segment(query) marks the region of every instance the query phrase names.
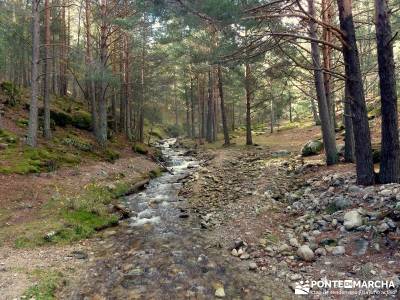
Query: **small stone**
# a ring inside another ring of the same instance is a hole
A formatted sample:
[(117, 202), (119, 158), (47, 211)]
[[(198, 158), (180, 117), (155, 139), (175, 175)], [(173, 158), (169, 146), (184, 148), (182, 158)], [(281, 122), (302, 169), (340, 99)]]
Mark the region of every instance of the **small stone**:
[(314, 258), (314, 253), (310, 248), (308, 245), (304, 245), (300, 247), (299, 247), (297, 251), (297, 255), (301, 258), (306, 261), (312, 261)]
[(239, 256), (238, 251), (236, 249), (232, 249), (231, 254), (236, 257)]
[(390, 228), (388, 224), (384, 222), (377, 226), (377, 230), (379, 233), (383, 233), (389, 230), (389, 228)]
[(298, 248), (300, 245), (297, 239), (296, 238), (292, 238), (289, 240), (289, 244), (293, 247), (294, 247)]
[(223, 298), (227, 295), (225, 295), (224, 287), (218, 287), (215, 292), (215, 296), (218, 298)]
[(342, 210), (350, 206), (351, 203), (350, 202), (347, 198), (345, 198), (342, 196), (338, 196), (335, 201), (334, 203), (336, 208), (339, 210)]
[(385, 190), (380, 191), (379, 194), (380, 195), (384, 197), (390, 197), (392, 195), (392, 191), (388, 189), (383, 189)]
[(344, 227), (348, 230), (358, 227), (362, 225), (362, 218), (360, 214), (357, 210), (353, 210), (348, 212), (344, 215)]
[(314, 253), (316, 254), (314, 255), (321, 256), (326, 256), (326, 252), (327, 253), (325, 249), (323, 248), (317, 248)]
[(249, 265), (249, 270), (256, 270), (257, 268), (257, 264), (254, 262), (250, 262)]
[(346, 254), (345, 253), (345, 247), (343, 246), (335, 246), (337, 247), (333, 247), (332, 252), (331, 251), (332, 255), (338, 256)]
[(240, 257), (240, 259), (245, 260), (250, 258), (250, 255), (247, 253), (243, 253)]

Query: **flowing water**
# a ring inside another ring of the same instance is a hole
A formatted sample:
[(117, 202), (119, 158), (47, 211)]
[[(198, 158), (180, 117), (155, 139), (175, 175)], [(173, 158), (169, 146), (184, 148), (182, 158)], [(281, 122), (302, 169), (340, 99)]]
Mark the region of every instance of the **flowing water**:
[(95, 276), (89, 276), (86, 282), (80, 282), (80, 296), (73, 299), (85, 299), (84, 296), (99, 293), (109, 299), (213, 299), (217, 290), (226, 294), (226, 299), (268, 299), (267, 295), (282, 294), (282, 290), (271, 279), (267, 280), (258, 273), (249, 271), (248, 263), (232, 257), (227, 249), (220, 248), (210, 238), (211, 232), (200, 228), (200, 222), (196, 215), (187, 210), (188, 200), (179, 196), (179, 191), (182, 186), (182, 181), (199, 167), (199, 162), (192, 157), (184, 156), (184, 150), (173, 147), (176, 139), (168, 139), (159, 145), (166, 160), (170, 171), (151, 181), (145, 190), (126, 198), (126, 203), (136, 214), (129, 221), (128, 234), (118, 236), (110, 249), (115, 253), (106, 255), (105, 259), (92, 269)]

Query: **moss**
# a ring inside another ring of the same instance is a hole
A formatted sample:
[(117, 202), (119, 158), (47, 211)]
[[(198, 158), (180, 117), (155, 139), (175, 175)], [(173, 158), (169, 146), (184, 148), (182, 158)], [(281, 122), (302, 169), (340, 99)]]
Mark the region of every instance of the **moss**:
[(103, 152), (103, 156), (105, 160), (112, 163), (119, 159), (120, 158), (120, 154), (116, 151), (111, 149), (107, 149)]
[[(72, 117), (68, 114), (64, 112), (61, 111), (51, 110), (50, 115), (51, 118), (57, 126), (64, 127), (65, 127), (68, 125), (72, 124)], [(43, 114), (43, 110), (39, 113)]]
[(132, 146), (132, 150), (137, 153), (145, 155), (147, 155), (149, 151), (147, 146), (144, 144), (140, 143), (136, 143)]
[(150, 178), (156, 178), (162, 175), (162, 170), (160, 168), (156, 168), (158, 169), (151, 170), (149, 173)]
[(37, 269), (30, 275), (38, 282), (31, 287), (25, 292), (23, 296), (27, 299), (46, 300), (56, 299), (55, 293), (61, 282), (63, 277), (63, 273), (55, 271), (50, 271), (46, 269)]
[(29, 122), (28, 120), (23, 118), (19, 118), (16, 122), (16, 125), (22, 128), (26, 128), (28, 126)]
[(79, 129), (86, 130), (91, 130), (91, 125), (92, 121), (91, 116), (90, 114), (84, 111), (80, 111), (78, 112), (77, 112), (72, 115), (71, 124), (73, 126)]

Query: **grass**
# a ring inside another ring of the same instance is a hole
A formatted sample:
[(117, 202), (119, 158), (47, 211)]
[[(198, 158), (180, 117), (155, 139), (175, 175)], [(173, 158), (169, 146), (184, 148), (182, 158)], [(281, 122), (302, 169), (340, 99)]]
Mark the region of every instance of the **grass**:
[(49, 300), (56, 299), (55, 293), (61, 282), (64, 275), (61, 272), (45, 270), (41, 269), (37, 269), (32, 272), (31, 276), (38, 282), (31, 287), (24, 293), (23, 297), (26, 299), (45, 300)]
[[(118, 222), (118, 216), (112, 213), (109, 206), (113, 201), (126, 193), (135, 182), (127, 180), (117, 179), (112, 185), (104, 186), (97, 184), (90, 184), (86, 186), (78, 194), (70, 196), (59, 196), (53, 198), (41, 207), (37, 219), (12, 226), (6, 226), (0, 229), (0, 243), (10, 237), (15, 237), (13, 245), (17, 248), (33, 248), (53, 244), (66, 244), (90, 237), (98, 231), (108, 227), (115, 226)], [(149, 176), (159, 176), (161, 173), (161, 169), (150, 172)], [(6, 220), (7, 218), (7, 213), (1, 213), (0, 218)]]

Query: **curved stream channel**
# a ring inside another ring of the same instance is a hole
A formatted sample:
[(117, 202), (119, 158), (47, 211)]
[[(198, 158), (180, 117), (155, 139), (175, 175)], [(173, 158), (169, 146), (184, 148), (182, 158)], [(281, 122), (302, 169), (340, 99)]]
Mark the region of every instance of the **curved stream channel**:
[(212, 232), (201, 229), (198, 217), (187, 210), (187, 199), (180, 198), (178, 194), (182, 185), (181, 181), (195, 171), (200, 164), (192, 157), (182, 155), (186, 151), (172, 147), (176, 139), (169, 139), (159, 145), (171, 171), (151, 181), (145, 190), (126, 198), (126, 204), (137, 214), (129, 220), (128, 234), (122, 234), (115, 237), (112, 248), (107, 249), (109, 254), (92, 269), (94, 276), (89, 275), (79, 286), (81, 297), (97, 294), (101, 294), (108, 299), (211, 299), (225, 294), (225, 299), (272, 299), (267, 296), (277, 294), (271, 290), (279, 289), (277, 284), (248, 269), (248, 262), (241, 262), (231, 256), (229, 250), (218, 247), (218, 243), (211, 240)]

